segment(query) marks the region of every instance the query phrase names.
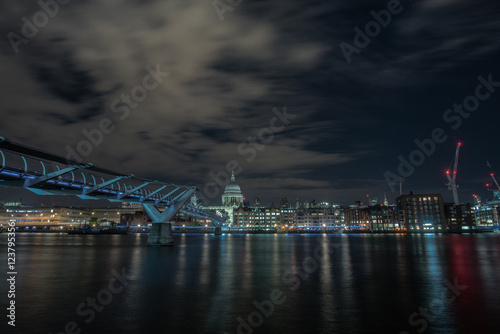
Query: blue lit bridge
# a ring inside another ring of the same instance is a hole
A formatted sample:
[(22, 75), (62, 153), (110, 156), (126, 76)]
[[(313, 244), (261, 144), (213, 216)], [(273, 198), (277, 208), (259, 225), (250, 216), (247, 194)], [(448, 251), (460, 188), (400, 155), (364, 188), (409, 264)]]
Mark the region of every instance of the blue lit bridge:
[(173, 245), (173, 241), (171, 220), (179, 212), (195, 217), (210, 219), (215, 227), (215, 234), (220, 235), (222, 226), (227, 219), (226, 215), (218, 211), (204, 210), (187, 204), (192, 195), (197, 191), (197, 187), (160, 182), (156, 180), (150, 180), (132, 175), (126, 175), (97, 167), (92, 164), (84, 164), (56, 155), (15, 143), (0, 136), (0, 187), (17, 187), (27, 189), (39, 195), (72, 195), (84, 199), (104, 199), (114, 202), (140, 203), (152, 221), (152, 225), (148, 240), (148, 246), (166, 246)]

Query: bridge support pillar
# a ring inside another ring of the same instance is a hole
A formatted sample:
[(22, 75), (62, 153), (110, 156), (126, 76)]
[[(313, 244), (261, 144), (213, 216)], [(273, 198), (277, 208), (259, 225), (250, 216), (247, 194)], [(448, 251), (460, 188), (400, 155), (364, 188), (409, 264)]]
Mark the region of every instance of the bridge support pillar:
[(222, 235), (222, 227), (219, 226), (219, 227), (216, 226), (215, 228), (214, 235)]
[(151, 219), (153, 223), (150, 232), (147, 243), (148, 246), (173, 246), (173, 241), (172, 226), (170, 221), (179, 211), (196, 190), (194, 187), (177, 196), (176, 200), (178, 201), (165, 208), (162, 212), (153, 204), (142, 204), (145, 211)]
[(172, 230), (172, 226), (170, 222), (165, 222), (163, 223), (153, 223), (150, 231), (147, 243), (148, 246), (156, 247), (167, 246), (174, 246)]

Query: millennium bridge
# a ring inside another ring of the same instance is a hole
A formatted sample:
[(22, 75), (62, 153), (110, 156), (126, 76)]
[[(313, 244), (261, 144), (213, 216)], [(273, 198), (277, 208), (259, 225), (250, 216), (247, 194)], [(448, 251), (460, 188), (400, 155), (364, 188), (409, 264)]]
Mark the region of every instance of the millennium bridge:
[(85, 200), (94, 199), (105, 199), (112, 202), (140, 203), (152, 221), (152, 225), (148, 239), (147, 246), (173, 246), (173, 241), (171, 220), (179, 212), (195, 217), (210, 219), (215, 227), (215, 234), (220, 236), (222, 226), (227, 220), (227, 215), (219, 211), (201, 209), (192, 205), (187, 204), (191, 197), (198, 191), (197, 187), (162, 182), (120, 173), (97, 167), (90, 163), (85, 164), (13, 142), (0, 136), (0, 186), (25, 188), (39, 195), (73, 195)]

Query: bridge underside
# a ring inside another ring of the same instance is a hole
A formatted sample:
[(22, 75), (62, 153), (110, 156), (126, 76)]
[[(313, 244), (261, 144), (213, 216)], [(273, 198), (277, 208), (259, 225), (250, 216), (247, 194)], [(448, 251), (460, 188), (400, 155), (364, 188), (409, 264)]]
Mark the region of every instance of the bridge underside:
[(86, 200), (91, 199), (106, 199), (113, 202), (121, 202), (140, 203), (153, 223), (148, 240), (148, 246), (173, 246), (171, 219), (179, 212), (198, 217), (211, 219), (216, 228), (216, 235), (221, 233), (221, 227), (227, 217), (219, 212), (214, 213), (185, 205), (198, 188), (161, 182), (123, 174), (96, 167), (91, 164), (85, 164), (62, 157), (14, 143), (0, 136), (0, 187), (17, 187), (26, 189), (40, 195), (74, 195)]

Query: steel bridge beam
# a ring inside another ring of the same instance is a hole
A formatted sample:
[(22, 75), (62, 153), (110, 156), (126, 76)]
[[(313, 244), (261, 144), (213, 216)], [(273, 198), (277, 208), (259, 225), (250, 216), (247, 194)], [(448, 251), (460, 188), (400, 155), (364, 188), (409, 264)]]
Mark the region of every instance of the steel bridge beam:
[[(161, 203), (162, 201), (166, 199), (170, 196), (176, 192), (180, 189), (180, 187), (176, 187), (176, 189), (172, 191), (166, 195), (165, 195), (159, 199), (158, 198), (157, 203)], [(174, 200), (175, 202), (175, 199)]]
[(146, 196), (148, 197), (141, 197), (140, 202), (143, 202), (145, 199), (150, 198), (161, 191), (162, 190), (168, 186), (166, 185), (165, 185), (161, 187), (160, 188), (153, 192), (148, 195)]
[(90, 188), (84, 189), (82, 193), (83, 195), (87, 195), (99, 190), (107, 186), (117, 182), (125, 178), (130, 178), (134, 176), (132, 175), (130, 176), (121, 176), (117, 177), (114, 179), (107, 181), (95, 186)]
[(56, 178), (63, 175), (71, 172), (75, 170), (80, 169), (91, 167), (92, 165), (88, 164), (90, 165), (71, 166), (64, 169), (47, 174), (33, 179), (26, 179), (23, 186), (26, 188), (28, 188), (33, 186)]
[(134, 193), (148, 185), (152, 183), (150, 182), (145, 182), (145, 183), (129, 191), (124, 192), (123, 194), (119, 194), (117, 197), (118, 201), (119, 200), (125, 197)]

